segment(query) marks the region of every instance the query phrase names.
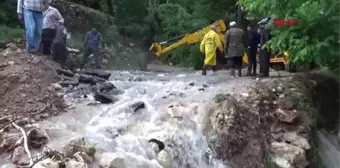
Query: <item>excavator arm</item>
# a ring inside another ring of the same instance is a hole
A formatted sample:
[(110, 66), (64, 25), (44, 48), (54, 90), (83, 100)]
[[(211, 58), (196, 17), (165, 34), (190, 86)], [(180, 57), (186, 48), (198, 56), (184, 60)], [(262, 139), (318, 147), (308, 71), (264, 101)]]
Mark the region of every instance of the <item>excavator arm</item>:
[[(211, 29), (212, 24), (208, 26), (191, 34), (188, 34), (184, 35), (165, 41), (158, 43), (153, 43), (150, 48), (150, 51), (154, 50), (156, 51), (155, 55), (158, 57), (163, 55), (181, 46), (189, 44), (194, 44), (200, 42), (203, 38), (206, 33)], [(225, 24), (223, 20), (219, 20), (214, 23), (215, 25), (216, 23), (217, 29), (216, 31), (221, 38), (223, 45), (224, 43), (224, 33), (226, 32), (226, 28)]]
[[(152, 44), (149, 50), (151, 51), (155, 51), (155, 52), (152, 57), (156, 56), (159, 57), (168, 53), (181, 46), (189, 44), (193, 44), (198, 43), (203, 39), (204, 35), (210, 31), (213, 24), (217, 25), (216, 26), (216, 32), (219, 36), (222, 42), (222, 45), (224, 45), (225, 41), (224, 42), (225, 38), (224, 38), (226, 30), (227, 29), (225, 24), (223, 20), (219, 20), (195, 32), (190, 34), (186, 34), (178, 37), (158, 43), (156, 42)], [(139, 62), (141, 70), (146, 70), (148, 64), (151, 60), (148, 58), (144, 58), (139, 61)], [(248, 62), (246, 51), (243, 57), (243, 62), (247, 64)]]

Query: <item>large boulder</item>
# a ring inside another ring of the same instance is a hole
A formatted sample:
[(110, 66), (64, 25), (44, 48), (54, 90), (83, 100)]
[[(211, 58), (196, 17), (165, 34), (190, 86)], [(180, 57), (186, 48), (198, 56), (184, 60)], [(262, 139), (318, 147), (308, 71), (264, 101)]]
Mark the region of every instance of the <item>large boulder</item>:
[(205, 117), (207, 120), (205, 124), (205, 134), (206, 132), (208, 142), (212, 145), (218, 157), (223, 159), (227, 159), (229, 155), (229, 149), (231, 149), (228, 142), (231, 140), (233, 135), (230, 134), (229, 130), (233, 125), (236, 114), (240, 110), (236, 103), (237, 102), (235, 98), (229, 94), (220, 94), (216, 95), (213, 101), (210, 105), (208, 111), (208, 116)]

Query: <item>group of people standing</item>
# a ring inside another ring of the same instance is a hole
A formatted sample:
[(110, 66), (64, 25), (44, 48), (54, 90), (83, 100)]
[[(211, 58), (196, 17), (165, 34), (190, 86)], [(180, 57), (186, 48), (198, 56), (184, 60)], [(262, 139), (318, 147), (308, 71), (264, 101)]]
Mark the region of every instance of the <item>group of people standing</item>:
[[(236, 22), (233, 21), (229, 23), (230, 28), (227, 31), (224, 37), (224, 46), (222, 46), (221, 40), (218, 34), (216, 33), (217, 25), (213, 24), (210, 31), (205, 35), (202, 41), (200, 46), (200, 50), (205, 56), (204, 64), (202, 72), (202, 75), (206, 75), (206, 71), (209, 66), (214, 71), (216, 71), (216, 51), (224, 53), (231, 66), (230, 76), (235, 77), (235, 70), (239, 71), (238, 72), (238, 76), (242, 76), (242, 67), (243, 57), (246, 50), (248, 57), (248, 69), (247, 76), (255, 76), (258, 74), (256, 73), (257, 63), (256, 57), (258, 50), (258, 46), (262, 47), (270, 38), (269, 31), (265, 28), (265, 24), (269, 21), (266, 22), (259, 22), (260, 27), (256, 30), (255, 26), (248, 26), (248, 40), (246, 40), (246, 36), (244, 32), (241, 28), (236, 27)], [(260, 48), (260, 76), (265, 77), (269, 76), (270, 52), (266, 49)]]
[[(64, 25), (64, 19), (59, 11), (55, 7), (50, 6), (51, 0), (17, 0), (17, 12), (19, 21), (25, 25), (26, 33), (26, 51), (30, 53), (48, 55), (52, 55), (52, 60), (60, 64), (62, 68), (66, 68), (66, 63), (68, 55), (67, 44), (67, 31)], [(100, 59), (99, 46), (101, 43), (102, 37), (100, 33), (94, 28), (86, 34), (85, 39), (84, 45), (85, 49), (83, 62), (81, 64), (82, 68), (84, 66), (86, 61), (90, 54), (94, 55), (96, 62), (96, 68), (100, 68)]]

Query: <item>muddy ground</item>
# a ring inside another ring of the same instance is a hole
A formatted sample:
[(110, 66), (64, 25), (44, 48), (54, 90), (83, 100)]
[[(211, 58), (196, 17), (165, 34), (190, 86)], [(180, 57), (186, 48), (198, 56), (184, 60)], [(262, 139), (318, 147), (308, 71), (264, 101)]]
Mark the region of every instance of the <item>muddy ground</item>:
[(0, 108), (1, 106), (0, 116), (3, 117), (10, 115), (14, 120), (17, 118), (29, 117), (34, 120), (33, 122), (41, 120), (53, 115), (57, 115), (58, 113), (63, 112), (66, 106), (61, 96), (57, 95), (51, 85), (58, 80), (54, 70), (58, 65), (51, 61), (45, 56), (35, 56), (30, 54), (24, 53), (22, 49), (18, 48), (15, 44), (10, 44), (7, 49), (0, 53)]

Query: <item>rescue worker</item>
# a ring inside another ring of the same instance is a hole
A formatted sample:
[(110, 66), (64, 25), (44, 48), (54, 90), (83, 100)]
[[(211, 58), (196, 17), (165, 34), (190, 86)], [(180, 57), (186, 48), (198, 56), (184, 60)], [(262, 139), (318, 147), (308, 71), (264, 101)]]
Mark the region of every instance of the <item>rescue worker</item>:
[(258, 49), (258, 46), (260, 42), (260, 34), (255, 29), (253, 25), (252, 26), (248, 26), (248, 62), (248, 69), (247, 76), (256, 76), (257, 61), (256, 58), (257, 53)]
[(208, 68), (211, 68), (214, 73), (216, 70), (216, 51), (218, 48), (220, 52), (223, 52), (223, 49), (222, 42), (219, 36), (216, 32), (217, 27), (215, 23), (211, 26), (211, 30), (204, 36), (202, 41), (200, 44), (200, 51), (205, 55), (204, 64), (202, 71), (202, 75), (206, 75), (206, 72)]
[(87, 61), (90, 54), (93, 54), (95, 59), (96, 68), (99, 69), (101, 68), (100, 61), (100, 53), (99, 46), (101, 43), (102, 37), (101, 33), (100, 33), (94, 28), (92, 28), (91, 31), (90, 31), (86, 33), (84, 45), (85, 51), (83, 56), (84, 56), (83, 60), (82, 67), (83, 68)]
[(267, 77), (269, 76), (270, 60), (270, 52), (267, 48), (263, 48), (263, 47), (270, 39), (271, 38), (269, 30), (266, 28), (266, 24), (269, 22), (270, 18), (265, 18), (258, 22), (258, 23), (260, 26), (260, 64), (260, 77)]
[(230, 76), (235, 77), (235, 69), (239, 70), (238, 71), (238, 76), (242, 76), (242, 71), (241, 73), (242, 67), (242, 58), (244, 54), (245, 50), (245, 41), (246, 43), (244, 32), (242, 29), (236, 27), (236, 23), (237, 22), (233, 21), (229, 23), (230, 29), (226, 32), (225, 37), (225, 41), (224, 48), (226, 52), (226, 56), (230, 62), (231, 66), (231, 72)]
[(66, 63), (68, 55), (68, 51), (66, 46), (67, 36), (67, 31), (66, 29), (61, 22), (58, 22), (58, 26), (56, 28), (56, 32), (52, 45), (52, 60), (60, 64), (61, 68), (65, 69), (66, 67)]
[(43, 12), (43, 20), (42, 39), (41, 41), (42, 45), (42, 51), (44, 55), (50, 55), (51, 53), (51, 45), (55, 36), (56, 32), (56, 29), (59, 25), (58, 21), (59, 22), (63, 24), (64, 22), (64, 20), (58, 9), (55, 8), (51, 6), (47, 6), (49, 7)]

